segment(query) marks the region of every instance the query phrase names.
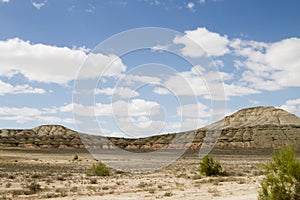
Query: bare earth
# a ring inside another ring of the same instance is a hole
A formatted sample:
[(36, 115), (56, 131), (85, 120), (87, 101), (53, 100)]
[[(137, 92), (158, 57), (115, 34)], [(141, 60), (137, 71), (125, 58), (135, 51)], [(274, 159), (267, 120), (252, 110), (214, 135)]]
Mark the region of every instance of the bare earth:
[[(0, 149), (0, 199), (100, 199), (171, 199), (184, 199), (188, 200), (195, 199), (199, 200), (203, 199), (226, 200), (252, 200), (257, 199), (257, 195), (262, 177), (259, 164), (265, 162), (270, 159), (270, 155), (258, 154), (216, 154), (212, 156), (219, 160), (228, 173), (228, 176), (218, 177), (207, 177), (200, 175), (198, 168), (199, 168), (200, 159), (195, 155), (189, 154), (184, 156), (166, 168), (147, 173), (121, 172), (123, 171), (112, 170), (112, 175), (108, 177), (102, 177), (86, 176), (86, 170), (90, 168), (92, 164), (97, 162), (89, 153), (83, 150), (41, 150), (7, 149)], [(132, 162), (143, 163), (147, 164), (146, 160), (139, 160), (135, 158)], [(107, 154), (103, 154), (103, 160), (109, 160), (111, 155)], [(32, 183), (40, 184), (40, 188), (35, 189)], [(75, 154), (79, 156), (79, 160), (73, 160)]]

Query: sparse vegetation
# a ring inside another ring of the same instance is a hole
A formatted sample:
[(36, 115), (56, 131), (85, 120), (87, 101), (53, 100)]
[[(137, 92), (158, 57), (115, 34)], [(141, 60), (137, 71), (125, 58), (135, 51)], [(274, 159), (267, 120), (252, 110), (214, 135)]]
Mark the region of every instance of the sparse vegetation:
[(96, 164), (93, 164), (91, 169), (87, 170), (87, 176), (108, 176), (110, 175), (110, 171), (105, 164), (104, 164), (100, 162)]
[(60, 181), (64, 181), (66, 179), (62, 176), (60, 175), (55, 178)]
[(259, 194), (259, 200), (300, 200), (300, 161), (296, 160), (295, 156), (294, 147), (287, 147), (282, 149), (279, 153), (274, 153), (272, 161), (262, 166), (266, 177), (263, 180), (261, 184), (262, 188)]
[(97, 184), (97, 179), (93, 178), (91, 180), (90, 178), (90, 183), (93, 184)]
[(7, 183), (6, 183), (5, 187), (8, 188), (10, 188), (12, 184), (9, 182)]
[(78, 154), (75, 154), (73, 158), (73, 161), (77, 161), (79, 159)]
[(41, 188), (40, 184), (39, 184), (35, 182), (32, 183), (28, 185), (27, 186), (28, 190), (29, 188), (29, 194), (34, 194), (39, 192), (40, 190), (41, 192)]
[(224, 175), (225, 173), (225, 172), (222, 168), (221, 164), (217, 161), (213, 159), (214, 158), (207, 155), (202, 159), (202, 162), (200, 164), (200, 171), (203, 175), (210, 176)]
[(164, 196), (166, 197), (170, 197), (174, 195), (173, 194), (172, 192), (165, 192)]
[[(257, 164), (270, 156), (268, 154), (261, 157), (250, 155), (240, 157), (220, 156), (215, 154), (214, 158), (222, 163), (222, 167), (230, 172), (230, 176), (217, 176), (207, 177), (201, 174), (199, 170), (199, 160), (191, 157), (176, 161), (167, 168), (161, 169), (148, 174), (133, 173), (114, 170), (110, 172), (110, 177), (98, 177), (93, 173), (88, 177), (86, 172), (92, 170), (92, 164), (97, 165), (98, 163), (92, 156), (80, 151), (76, 152), (67, 150), (63, 151), (59, 151), (60, 155), (56, 157), (57, 150), (34, 150), (34, 156), (39, 157), (39, 162), (32, 162), (32, 150), (15, 151), (4, 151), (0, 156), (0, 168), (3, 169), (0, 173), (0, 199), (42, 199), (67, 197), (67, 199), (76, 198), (78, 194), (85, 196), (103, 196), (105, 199), (109, 195), (118, 197), (125, 196), (124, 198), (134, 195), (144, 196), (150, 199), (175, 199), (179, 198), (183, 191), (190, 191), (194, 189), (200, 192), (191, 194), (191, 199), (197, 199), (201, 193), (205, 193), (209, 199), (219, 195), (227, 194), (231, 196), (239, 195), (241, 191), (248, 191), (249, 185), (255, 188), (250, 192), (257, 193), (258, 184), (253, 184), (263, 179), (263, 176), (254, 176), (253, 171), (262, 171)], [(79, 158), (87, 158), (88, 162), (72, 162), (73, 156), (77, 153)], [(236, 186), (242, 189), (237, 191), (231, 191), (231, 189)], [(243, 173), (244, 177), (237, 176), (239, 172)], [(19, 162), (13, 162), (17, 158)]]

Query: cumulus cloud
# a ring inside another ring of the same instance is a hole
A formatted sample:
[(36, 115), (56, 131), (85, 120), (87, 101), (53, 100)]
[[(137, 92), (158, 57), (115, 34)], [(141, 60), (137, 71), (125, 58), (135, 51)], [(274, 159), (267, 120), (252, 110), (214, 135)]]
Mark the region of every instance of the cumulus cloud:
[(75, 103), (70, 104), (57, 108), (60, 112), (70, 112), (74, 111), (77, 114), (83, 116), (94, 116), (92, 115), (101, 116), (124, 116), (122, 117), (129, 116), (133, 117), (142, 116), (148, 116), (150, 112), (155, 115), (156, 114), (160, 113), (160, 104), (154, 101), (149, 101), (142, 99), (132, 99), (129, 101), (116, 101), (110, 104), (96, 103), (94, 106), (90, 105), (89, 106)]
[(23, 107), (21, 108), (11, 107), (1, 107), (0, 110), (0, 115), (9, 115), (26, 116), (32, 116), (41, 115), (42, 113), (43, 112), (38, 109), (34, 108)]
[[(4, 41), (0, 41), (0, 76), (10, 76), (15, 73), (21, 73), (30, 81), (36, 81), (46, 83), (50, 83), (65, 84), (75, 79), (76, 78), (81, 66), (87, 58), (85, 65), (85, 70), (83, 70), (81, 78), (94, 78), (100, 76), (117, 76), (121, 73), (126, 70), (126, 67), (118, 57), (114, 55), (92, 54), (89, 56), (86, 54), (85, 49), (72, 49), (65, 47), (59, 47), (41, 44), (32, 44), (28, 41), (24, 41), (18, 38), (15, 38)], [(104, 67), (106, 66), (107, 70)]]
[(138, 75), (130, 74), (126, 74), (128, 75), (122, 75), (120, 79), (121, 82), (121, 79), (124, 85), (128, 85), (130, 86), (136, 84), (136, 83), (151, 84), (155, 85), (156, 84), (160, 84), (161, 82), (161, 78), (154, 76)]
[[(255, 89), (250, 88), (246, 86), (241, 85), (237, 83), (224, 83), (220, 80), (226, 81), (230, 81), (234, 78), (232, 74), (224, 72), (217, 72), (211, 71), (205, 72), (203, 68), (199, 68), (199, 66), (194, 66), (190, 71), (180, 72), (172, 76), (171, 76), (162, 83), (163, 87), (156, 87), (153, 91), (154, 93), (162, 95), (167, 95), (171, 94), (181, 96), (201, 96), (207, 99), (222, 100), (229, 100), (233, 96), (241, 96), (260, 93), (260, 91)], [(199, 74), (199, 70), (202, 71), (203, 76)]]
[(177, 115), (186, 118), (206, 118), (211, 116), (211, 113), (208, 107), (208, 106), (205, 105), (199, 102), (196, 104), (189, 104), (183, 105), (179, 107), (177, 107), (176, 112), (177, 110)]
[(238, 60), (235, 62), (237, 67), (244, 67), (247, 69), (242, 75), (241, 81), (250, 87), (256, 89), (273, 91), (289, 87), (300, 87), (299, 73), (300, 75), (300, 59), (299, 55), (300, 49), (300, 38), (289, 38), (277, 42), (268, 44), (260, 42), (248, 41), (234, 40), (231, 45), (234, 49), (236, 55), (247, 59), (244, 61)]
[[(300, 49), (300, 38), (288, 38), (274, 43), (256, 42), (258, 41), (235, 39), (229, 40), (226, 35), (224, 37), (218, 33), (211, 32), (204, 28), (199, 27), (196, 30), (186, 31), (184, 37), (176, 37), (173, 42), (176, 44), (183, 44), (186, 46), (181, 50), (183, 55), (191, 57), (200, 57), (206, 55), (214, 56), (216, 57), (231, 53), (241, 59), (237, 59), (234, 61), (234, 65), (241, 74), (241, 78), (229, 84), (227, 83), (224, 84), (225, 91), (227, 96), (241, 96), (251, 94), (256, 94), (262, 91), (274, 91), (289, 87), (300, 87), (300, 79), (298, 78), (300, 73), (300, 59), (299, 55)], [(193, 40), (204, 49), (202, 51), (196, 50), (199, 48), (189, 39)], [(157, 89), (155, 91), (161, 94), (167, 93), (167, 90)], [(222, 67), (224, 64), (218, 61), (217, 65)], [(200, 87), (197, 92), (195, 93), (199, 94)], [(190, 81), (195, 83), (195, 79)], [(197, 81), (198, 85), (201, 82)]]
[(195, 57), (201, 57), (206, 55), (206, 54), (210, 56), (222, 56), (230, 52), (228, 46), (230, 43), (226, 35), (222, 36), (218, 33), (208, 31), (206, 28), (204, 28), (200, 27), (195, 30), (193, 30), (185, 31), (185, 35), (183, 36), (178, 36), (172, 41), (176, 44), (182, 44), (186, 46), (181, 50), (181, 51), (184, 56)]
[(295, 114), (300, 115), (300, 98), (296, 99), (288, 100), (284, 103), (285, 104), (281, 106), (281, 108), (287, 111)]
[(18, 85), (14, 86), (8, 83), (6, 83), (0, 80), (0, 97), (1, 95), (12, 94), (43, 94), (47, 92), (44, 89), (40, 88), (34, 88), (26, 84), (24, 85)]
[(95, 94), (104, 94), (108, 96), (117, 96), (123, 98), (131, 98), (136, 97), (140, 95), (138, 92), (133, 90), (129, 88), (122, 87), (118, 87), (116, 88), (106, 88), (100, 89), (98, 87), (95, 91)]
[(52, 123), (63, 123), (72, 124), (74, 123), (72, 118), (68, 118), (56, 116), (53, 116), (49, 115), (54, 113), (52, 112), (47, 112), (50, 110), (54, 110), (52, 109), (41, 109), (25, 107), (0, 107), (0, 118), (1, 120), (14, 121), (17, 123), (35, 122)]

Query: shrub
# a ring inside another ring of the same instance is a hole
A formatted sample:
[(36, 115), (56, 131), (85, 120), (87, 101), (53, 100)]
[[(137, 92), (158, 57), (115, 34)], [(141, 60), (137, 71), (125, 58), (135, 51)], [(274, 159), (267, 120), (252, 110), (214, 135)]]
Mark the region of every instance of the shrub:
[(55, 178), (59, 181), (65, 181), (65, 177), (64, 177), (60, 175)]
[(93, 178), (91, 180), (90, 178), (90, 183), (93, 184), (97, 184), (97, 179)]
[(27, 185), (27, 187), (29, 190), (29, 194), (34, 194), (39, 192), (40, 190), (41, 192), (41, 188), (40, 184), (34, 182), (29, 185)]
[(79, 158), (77, 154), (75, 154), (73, 158), (73, 161), (77, 161)]
[(272, 161), (266, 164), (262, 165), (264, 171), (265, 177), (261, 184), (262, 188), (259, 194), (259, 200), (300, 200), (300, 162), (296, 160), (294, 151), (294, 147), (285, 147), (278, 153), (274, 153)]
[(202, 162), (200, 164), (200, 172), (205, 175), (208, 176), (224, 175), (225, 172), (223, 170), (220, 163), (219, 162), (214, 160), (213, 157), (206, 155), (202, 160)]
[(110, 175), (110, 171), (106, 166), (106, 165), (100, 162), (96, 164), (93, 164), (91, 169), (87, 170), (87, 175), (90, 176), (108, 176)]

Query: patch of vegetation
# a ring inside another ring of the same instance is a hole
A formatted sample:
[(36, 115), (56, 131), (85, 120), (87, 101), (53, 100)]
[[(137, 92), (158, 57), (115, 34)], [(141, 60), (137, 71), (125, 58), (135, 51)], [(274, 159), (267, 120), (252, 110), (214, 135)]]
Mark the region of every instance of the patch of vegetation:
[(29, 194), (35, 194), (41, 191), (41, 187), (40, 184), (34, 182), (29, 185), (27, 185), (27, 187), (29, 190)]
[(15, 179), (15, 176), (14, 175), (10, 175), (9, 174), (8, 179)]
[(92, 168), (87, 170), (86, 175), (89, 176), (108, 176), (110, 175), (110, 171), (106, 165), (100, 162), (96, 164), (94, 164), (93, 163)]
[(274, 153), (272, 161), (262, 166), (264, 170), (265, 177), (261, 184), (262, 188), (259, 194), (259, 200), (300, 200), (300, 161), (296, 160), (295, 155), (295, 151), (294, 147), (286, 147), (282, 149), (279, 153)]
[(55, 178), (60, 181), (65, 181), (65, 178), (62, 176), (60, 175)]
[(62, 188), (59, 188), (54, 191), (59, 194), (60, 197), (66, 197), (67, 195), (67, 191), (66, 190)]
[(164, 196), (166, 197), (170, 197), (174, 195), (173, 194), (172, 192), (165, 192)]
[(79, 158), (77, 154), (75, 154), (73, 158), (73, 161), (77, 161)]
[(97, 184), (97, 179), (93, 178), (91, 179), (90, 180), (90, 184)]
[(202, 162), (200, 164), (200, 171), (203, 175), (210, 176), (224, 175), (225, 173), (225, 172), (222, 168), (221, 164), (217, 161), (213, 159), (214, 158), (207, 155), (202, 159)]
[(8, 188), (10, 188), (12, 184), (9, 182), (7, 183), (6, 183), (5, 187)]

